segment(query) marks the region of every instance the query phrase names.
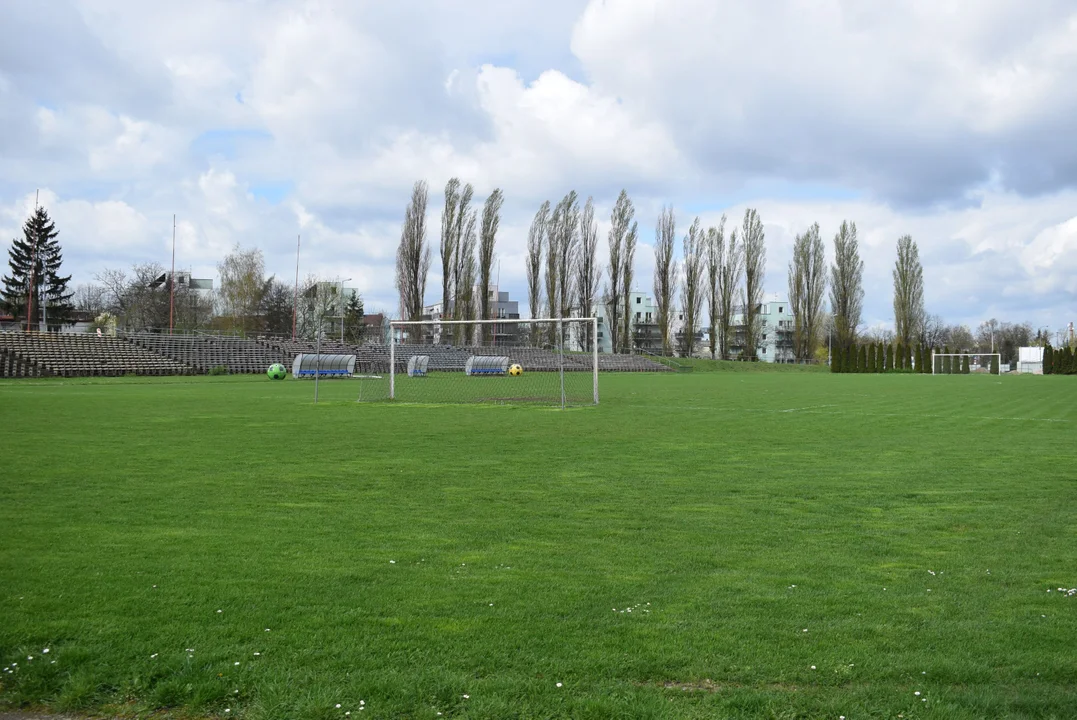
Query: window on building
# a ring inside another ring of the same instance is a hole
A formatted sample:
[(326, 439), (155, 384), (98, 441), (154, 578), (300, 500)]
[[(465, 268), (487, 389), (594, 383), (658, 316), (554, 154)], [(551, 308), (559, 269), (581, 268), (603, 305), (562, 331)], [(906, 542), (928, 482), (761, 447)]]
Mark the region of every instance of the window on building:
[(779, 314), (783, 313), (784, 308), (782, 307), (784, 306), (779, 306), (778, 311)]
[(761, 349), (761, 353), (764, 354), (766, 354), (767, 350), (765, 347)]
[(641, 297), (637, 297), (636, 299), (636, 303), (639, 304), (641, 303)]
[(767, 339), (767, 334), (765, 333), (763, 334), (762, 335), (762, 339), (765, 340)]
[(638, 321), (641, 317), (641, 314), (642, 313), (638, 312), (636, 314), (636, 318)]

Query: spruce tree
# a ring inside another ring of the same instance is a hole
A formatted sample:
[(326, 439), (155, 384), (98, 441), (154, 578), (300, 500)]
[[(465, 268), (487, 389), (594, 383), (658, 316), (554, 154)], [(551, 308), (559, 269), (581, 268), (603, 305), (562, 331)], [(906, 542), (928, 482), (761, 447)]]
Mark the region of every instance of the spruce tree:
[(1044, 349), (1043, 356), (1043, 375), (1051, 375), (1053, 371), (1053, 349), (1050, 344), (1046, 344)]
[(62, 252), (57, 239), (58, 233), (45, 208), (39, 207), (23, 225), (23, 239), (13, 239), (9, 254), (10, 275), (2, 276), (3, 287), (0, 291), (0, 304), (21, 323), (26, 321), (27, 303), (32, 298), (32, 311), (34, 317), (29, 319), (30, 327), (36, 327), (40, 321), (43, 300), (48, 323), (53, 328), (69, 322), (73, 307), (70, 302), (74, 293), (67, 289), (72, 276), (60, 276), (59, 271), (62, 264)]
[(969, 357), (966, 354), (962, 359), (961, 373), (965, 375), (971, 374), (970, 373)]

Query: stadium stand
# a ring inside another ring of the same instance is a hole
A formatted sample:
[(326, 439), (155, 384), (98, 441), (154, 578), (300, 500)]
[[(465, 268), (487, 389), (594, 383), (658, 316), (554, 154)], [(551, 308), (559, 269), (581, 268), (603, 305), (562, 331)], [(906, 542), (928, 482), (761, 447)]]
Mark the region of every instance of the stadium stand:
[(176, 375), (191, 374), (191, 367), (133, 345), (115, 337), (74, 334), (42, 333), (0, 333), (0, 348), (4, 356), (0, 369), (0, 377), (50, 376), (75, 377), (81, 376), (160, 375)]
[[(262, 374), (274, 362), (290, 367), (297, 354), (315, 352), (314, 343), (267, 338), (252, 339), (201, 335), (171, 335), (139, 333), (118, 337), (73, 334), (8, 332), (0, 334), (0, 377), (155, 375), (201, 374), (221, 366), (236, 374)], [(463, 371), (468, 358), (475, 355), (507, 355), (530, 371), (557, 371), (562, 363), (558, 354), (548, 349), (524, 347), (491, 347), (403, 344), (396, 347), (395, 360), (397, 373), (405, 373), (408, 361), (414, 355), (428, 355), (430, 371)], [(328, 340), (320, 347), (323, 354), (356, 354), (356, 374), (388, 373), (390, 360), (390, 346), (378, 344), (351, 345)], [(600, 371), (635, 372), (669, 372), (670, 367), (639, 355), (613, 355), (599, 354)], [(591, 371), (591, 355), (569, 353), (564, 356), (564, 370), (569, 371)]]
[(282, 354), (257, 341), (244, 338), (197, 335), (169, 335), (145, 333), (125, 335), (128, 342), (204, 372), (223, 365), (231, 374), (251, 374), (264, 373), (271, 364), (285, 362)]

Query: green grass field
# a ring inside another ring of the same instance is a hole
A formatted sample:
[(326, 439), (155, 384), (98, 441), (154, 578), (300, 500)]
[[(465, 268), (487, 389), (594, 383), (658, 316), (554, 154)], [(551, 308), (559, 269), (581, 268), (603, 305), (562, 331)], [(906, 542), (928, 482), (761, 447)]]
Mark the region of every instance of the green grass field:
[(602, 405), (562, 411), (535, 406), (357, 404), (355, 381), (326, 382), (314, 407), (311, 382), (237, 378), (1, 382), (0, 389), (0, 706), (103, 713), (256, 718), (673, 718), (1073, 718), (1077, 713), (1077, 598), (1057, 589), (1077, 587), (1077, 384), (1064, 377), (830, 375), (798, 372), (699, 372), (688, 374), (602, 375)]

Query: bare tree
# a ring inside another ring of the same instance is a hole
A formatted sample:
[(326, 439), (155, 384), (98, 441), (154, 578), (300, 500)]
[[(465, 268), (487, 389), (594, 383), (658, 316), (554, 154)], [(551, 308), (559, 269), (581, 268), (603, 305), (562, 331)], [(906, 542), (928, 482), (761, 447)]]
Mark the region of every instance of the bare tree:
[(904, 235), (897, 241), (897, 257), (893, 271), (894, 289), (893, 305), (895, 321), (895, 331), (899, 341), (907, 347), (921, 335), (925, 317), (923, 293), (923, 269), (919, 258), (918, 247), (909, 235)]
[(103, 285), (99, 284), (88, 283), (78, 285), (75, 289), (73, 301), (74, 307), (78, 311), (87, 313), (95, 317), (106, 309), (106, 296), (107, 292)]
[[(530, 315), (532, 319), (538, 318), (542, 312), (541, 277), (542, 253), (550, 210), (550, 201), (545, 201), (540, 207), (534, 218), (530, 227), (528, 236), (526, 266)], [(538, 327), (532, 323), (531, 330), (531, 341), (534, 345), (539, 340)]]
[(803, 234), (796, 236), (788, 275), (789, 289), (789, 299), (794, 318), (793, 351), (798, 361), (807, 362), (813, 360), (821, 332), (821, 318), (823, 297), (825, 293), (827, 272), (823, 242), (821, 238), (819, 224), (815, 223)]
[(930, 348), (941, 348), (947, 341), (945, 320), (938, 314), (925, 314), (925, 319), (921, 330), (919, 339), (920, 343)]
[(400, 311), (403, 318), (413, 321), (421, 319), (426, 281), (430, 263), (431, 252), (426, 240), (427, 185), (423, 180), (414, 185), (411, 199), (406, 209), (396, 263), (396, 285), (400, 294)]
[[(466, 320), (472, 320), (476, 317), (477, 305), (475, 294), (475, 281), (476, 275), (475, 252), (477, 241), (477, 229), (478, 221), (476, 212), (472, 211), (468, 214), (459, 248), (460, 263), (459, 268), (459, 285), (460, 289), (457, 301), (457, 306), (459, 310), (457, 319)], [(474, 326), (470, 324), (454, 326), (458, 331), (457, 344), (471, 344), (475, 342)]]
[[(462, 250), (462, 245), (468, 223), (472, 221), (473, 213), (470, 209), (470, 203), (473, 197), (473, 188), (470, 183), (461, 189), (455, 217), (456, 225), (454, 233), (453, 290), (453, 319), (462, 319), (456, 311), (456, 298), (461, 297), (467, 285), (463, 282), (462, 273), (467, 260)], [(455, 336), (462, 336), (462, 329), (456, 325), (457, 330), (453, 332)]]
[(707, 286), (706, 290), (709, 326), (709, 348), (712, 359), (717, 359), (717, 347), (718, 321), (720, 310), (719, 280), (721, 269), (724, 263), (724, 230), (727, 217), (723, 214), (718, 226), (708, 228), (705, 241), (706, 269)]
[(674, 257), (674, 246), (676, 227), (675, 215), (671, 206), (662, 209), (656, 226), (654, 284), (658, 328), (662, 343), (662, 355), (671, 355), (671, 341), (670, 334), (673, 300), (676, 294), (677, 274), (677, 263)]
[(638, 223), (633, 221), (629, 230), (624, 239), (624, 245), (622, 251), (622, 267), (621, 274), (623, 303), (621, 340), (623, 353), (630, 353), (632, 349), (632, 315), (630, 305), (634, 275), (634, 259), (638, 236)]
[(696, 217), (683, 241), (684, 282), (681, 291), (681, 304), (684, 316), (681, 353), (685, 357), (691, 357), (694, 349), (695, 335), (701, 324), (702, 305), (706, 290), (703, 284), (704, 272), (707, 268), (708, 254), (707, 236), (701, 226), (700, 219)]
[[(445, 189), (445, 203), (441, 218), (441, 235), (440, 252), (442, 267), (442, 318), (449, 319), (453, 317), (452, 306), (453, 301), (456, 247), (457, 239), (457, 213), (460, 200), (460, 179), (453, 177), (447, 183)], [(449, 333), (441, 332), (441, 342), (446, 342)]]
[(264, 270), (264, 258), (261, 250), (256, 248), (244, 249), (237, 243), (231, 252), (217, 266), (220, 279), (219, 295), (223, 316), (229, 320), (231, 328), (245, 333), (259, 329), (261, 321), (259, 312), (266, 287), (266, 280)]
[(763, 288), (765, 269), (765, 238), (761, 221), (755, 209), (746, 209), (742, 226), (742, 237), (745, 281), (743, 299), (743, 315), (745, 326), (745, 339), (744, 352), (747, 358), (756, 359), (756, 351), (762, 329), (762, 323), (759, 311), (763, 296)]
[(743, 256), (741, 246), (739, 242), (737, 230), (735, 226), (730, 235), (724, 254), (724, 262), (719, 269), (718, 292), (719, 317), (718, 326), (719, 350), (720, 356), (724, 359), (729, 359), (730, 353), (735, 299), (743, 268)]
[[(598, 237), (597, 223), (595, 219), (593, 198), (588, 197), (583, 209), (579, 224), (579, 250), (577, 254), (576, 275), (576, 290), (580, 316), (586, 317), (592, 314), (601, 279), (601, 271), (597, 260)], [(593, 327), (588, 324), (582, 328), (583, 349), (590, 349), (594, 340), (592, 335)]]
[[(484, 203), (480, 235), (479, 256), (479, 290), (478, 307), (480, 319), (485, 320), (491, 319), (492, 268), (495, 252), (496, 236), (500, 220), (500, 212), (503, 202), (503, 192), (499, 189), (495, 189)], [(484, 344), (493, 337), (494, 326), (484, 324), (480, 326), (482, 340)]]
[[(560, 256), (558, 245), (560, 236), (557, 227), (560, 222), (561, 203), (553, 207), (546, 225), (546, 262), (545, 285), (548, 313), (551, 318), (558, 317), (560, 305), (559, 300), (559, 293), (560, 281), (558, 260)], [(555, 327), (550, 327), (546, 333), (548, 342), (553, 345), (557, 345), (558, 339)]]
[(856, 224), (843, 221), (834, 239), (834, 264), (831, 269), (831, 310), (834, 316), (834, 323), (837, 346), (846, 352), (856, 341), (858, 325), (860, 325), (864, 293), (862, 282), (864, 264), (859, 255)]
[[(569, 316), (573, 297), (574, 278), (571, 271), (577, 246), (578, 234), (579, 210), (576, 191), (571, 191), (555, 207), (548, 225), (547, 294), (552, 317), (564, 318)], [(550, 341), (555, 344), (559, 342), (556, 326), (550, 329)]]
[(608, 233), (608, 241), (609, 259), (607, 269), (609, 280), (604, 291), (603, 303), (605, 308), (606, 324), (610, 339), (612, 353), (618, 352), (621, 326), (620, 315), (622, 311), (621, 278), (623, 245), (633, 211), (625, 190), (622, 190), (611, 213), (611, 228)]
[(555, 226), (559, 235), (558, 244), (558, 261), (560, 317), (570, 317), (576, 279), (572, 272), (578, 250), (580, 213), (576, 191), (571, 191), (562, 201), (560, 205), (559, 221)]

